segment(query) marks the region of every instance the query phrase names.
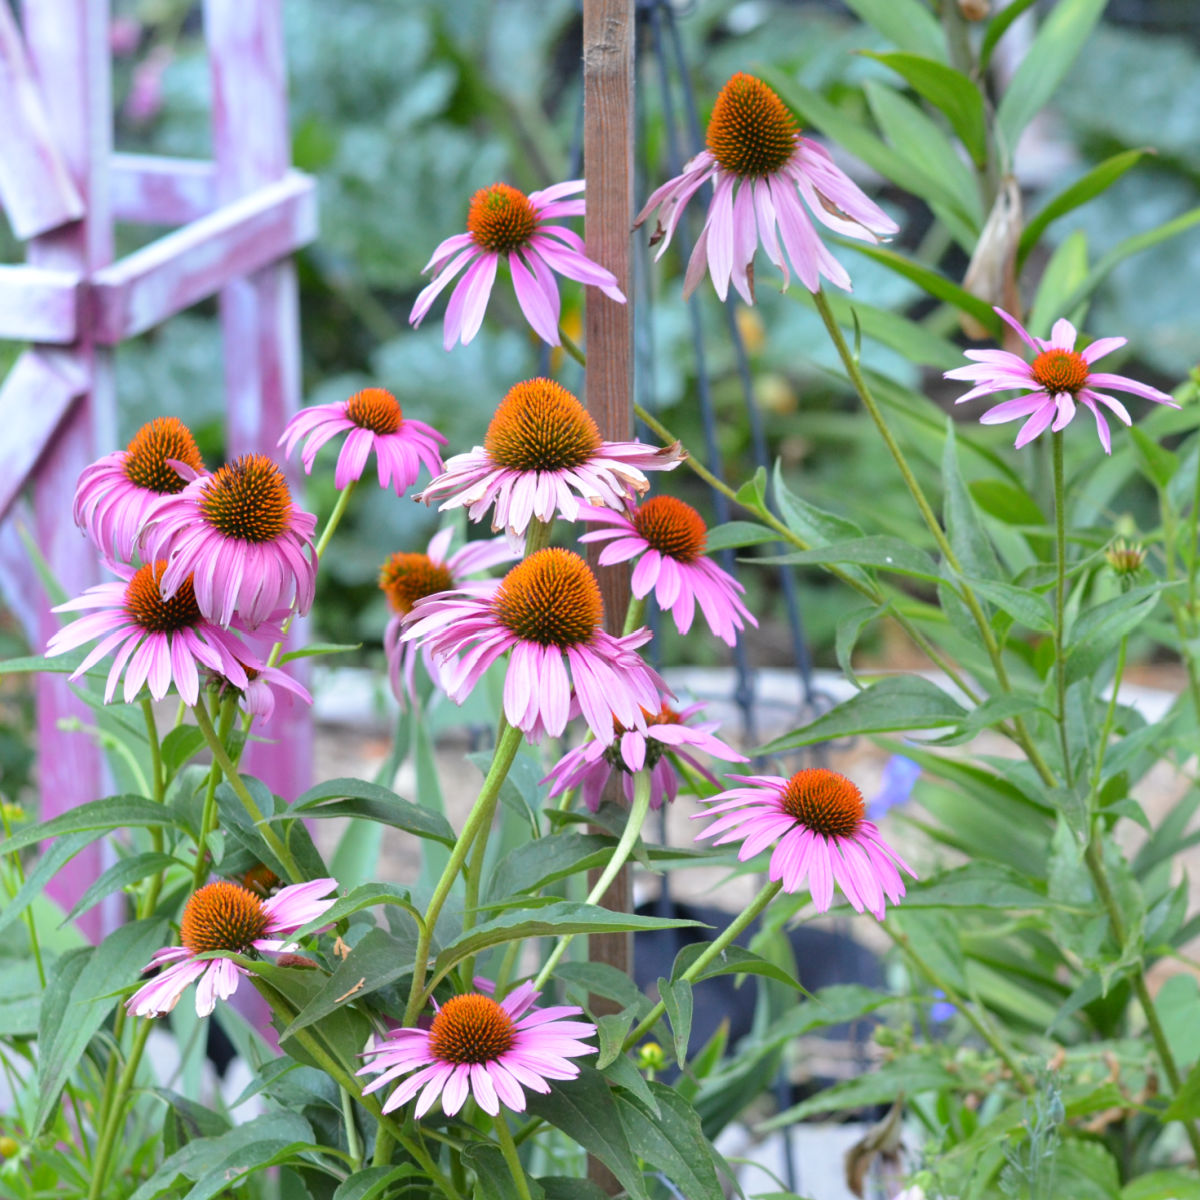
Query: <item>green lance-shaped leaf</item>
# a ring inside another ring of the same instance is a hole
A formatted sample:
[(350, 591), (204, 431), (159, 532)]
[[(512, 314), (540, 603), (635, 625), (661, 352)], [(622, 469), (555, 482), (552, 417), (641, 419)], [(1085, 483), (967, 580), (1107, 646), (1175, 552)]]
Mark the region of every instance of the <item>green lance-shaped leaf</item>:
[(48, 838), (88, 831), (94, 834), (93, 841), (109, 830), (143, 826), (175, 826), (177, 822), (173, 814), (162, 805), (140, 796), (120, 795), (89, 802), (72, 809), (58, 817), (20, 830), (11, 837), (0, 841), (0, 853), (11, 854)]
[(316, 785), (298, 798), (285, 815), (302, 816), (307, 819), (314, 818), (356, 817), (385, 824), (422, 838), (429, 838), (453, 847), (456, 837), (445, 817), (403, 799), (387, 788), (359, 779), (339, 778)]

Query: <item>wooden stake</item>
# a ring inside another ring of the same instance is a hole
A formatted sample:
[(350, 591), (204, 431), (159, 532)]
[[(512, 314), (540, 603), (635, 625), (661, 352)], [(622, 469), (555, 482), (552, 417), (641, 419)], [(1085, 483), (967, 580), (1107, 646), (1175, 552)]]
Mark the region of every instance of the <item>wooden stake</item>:
[[(586, 247), (589, 258), (613, 272), (627, 298), (631, 292), (630, 241), (633, 215), (634, 77), (635, 0), (583, 0), (584, 165), (587, 186)], [(588, 288), (586, 302), (586, 405), (606, 440), (630, 441), (633, 430), (633, 346), (632, 303), (617, 304), (595, 288)], [(629, 596), (628, 567), (597, 569), (598, 547), (588, 547), (588, 558), (597, 574), (604, 601), (606, 629), (615, 634), (621, 633)], [(590, 957), (632, 975), (632, 938), (627, 933), (591, 936)], [(601, 902), (613, 910), (629, 911), (632, 907), (630, 873), (623, 868)], [(622, 1189), (602, 1163), (589, 1157), (589, 1178), (614, 1196)], [(619, 782), (614, 775), (605, 799), (624, 800)]]

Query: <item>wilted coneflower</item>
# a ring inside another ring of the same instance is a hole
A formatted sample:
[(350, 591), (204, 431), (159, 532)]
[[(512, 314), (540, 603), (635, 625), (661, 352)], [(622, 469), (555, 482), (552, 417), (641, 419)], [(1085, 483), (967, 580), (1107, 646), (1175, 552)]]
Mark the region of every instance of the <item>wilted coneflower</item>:
[(741, 601), (742, 585), (704, 555), (707, 537), (705, 521), (693, 507), (678, 499), (663, 494), (620, 512), (588, 507), (580, 510), (581, 519), (610, 527), (581, 535), (580, 542), (608, 541), (597, 560), (602, 567), (639, 558), (631, 576), (632, 593), (640, 599), (653, 590), (660, 608), (671, 613), (681, 634), (690, 631), (697, 603), (712, 633), (732, 647), (746, 620), (757, 628), (757, 621)]
[(236, 613), (253, 629), (278, 609), (295, 607), (302, 616), (311, 606), (315, 592), (316, 556), (312, 541), (316, 518), (295, 505), (280, 467), (265, 455), (252, 453), (241, 456), (210, 475), (192, 480), (178, 495), (162, 498), (152, 511), (139, 544), (149, 559), (167, 558), (169, 564), (160, 581), (164, 595), (170, 597), (188, 576), (194, 576), (195, 596), (202, 614), (227, 628)]
[(675, 755), (716, 787), (718, 779), (689, 752), (697, 750), (726, 761), (745, 762), (746, 758), (713, 736), (720, 722), (688, 723), (703, 710), (703, 705), (696, 704), (677, 710), (664, 702), (658, 712), (644, 713), (645, 729), (616, 728), (616, 740), (608, 747), (592, 739), (568, 751), (540, 782), (551, 784), (548, 799), (578, 787), (588, 808), (594, 812), (599, 809), (605, 785), (614, 769), (620, 774), (626, 799), (632, 803), (634, 796), (634, 774), (642, 770), (650, 773), (650, 808), (657, 809), (678, 795), (678, 772), (672, 759)]
[(597, 1052), (579, 1039), (595, 1036), (596, 1028), (591, 1022), (562, 1019), (583, 1014), (578, 1006), (531, 1008), (539, 993), (525, 982), (499, 1002), (477, 991), (453, 996), (438, 1008), (429, 1029), (401, 1028), (373, 1040), (365, 1053), (375, 1059), (357, 1073), (382, 1072), (362, 1090), (368, 1094), (415, 1070), (384, 1101), (383, 1112), (390, 1112), (419, 1095), (413, 1114), (419, 1120), (439, 1098), (445, 1116), (458, 1114), (470, 1093), (483, 1112), (496, 1117), (502, 1106), (519, 1113), (526, 1109), (525, 1089), (545, 1094), (551, 1092), (550, 1080), (574, 1079), (580, 1068), (569, 1060)]
[(704, 800), (712, 807), (692, 819), (704, 819), (720, 813), (696, 840), (720, 834), (713, 845), (741, 841), (738, 858), (744, 861), (773, 846), (768, 875), (790, 893), (799, 891), (806, 878), (815, 908), (822, 913), (830, 909), (835, 881), (857, 912), (868, 911), (883, 920), (886, 896), (894, 905), (906, 892), (897, 866), (915, 878), (915, 874), (881, 838), (877, 826), (865, 818), (863, 797), (858, 787), (846, 777), (824, 768), (806, 768), (789, 777), (731, 775), (727, 778), (745, 785)]
[(441, 675), (447, 694), (461, 705), (490, 664), (511, 650), (503, 692), (504, 712), (509, 722), (536, 740), (546, 732), (558, 737), (571, 715), (572, 681), (579, 707), (598, 741), (608, 746), (614, 739), (614, 719), (627, 728), (645, 728), (644, 709), (657, 711), (662, 693), (670, 694), (664, 682), (635, 652), (651, 638), (647, 628), (622, 637), (613, 637), (602, 628), (603, 606), (597, 582), (582, 558), (566, 549), (550, 548), (535, 553), (511, 569), (491, 596), (459, 590), (418, 600), (404, 622), (403, 640), (428, 645), (434, 656), (442, 660)]
[(283, 952), (293, 948), (275, 935), (287, 935), (321, 916), (335, 901), (321, 898), (337, 887), (336, 879), (326, 878), (282, 888), (265, 900), (246, 888), (228, 881), (217, 881), (200, 888), (189, 899), (180, 922), (181, 946), (157, 950), (145, 970), (166, 966), (162, 972), (139, 989), (125, 1002), (128, 1010), (138, 1017), (160, 1016), (172, 1011), (185, 989), (197, 979), (196, 1010), (198, 1017), (212, 1014), (217, 1000), (228, 1000), (237, 989), (239, 977), (249, 973), (229, 958), (198, 959), (198, 954), (223, 951), (253, 957), (262, 952)]
[(435, 272), (431, 283), (419, 294), (408, 321), (418, 327), (441, 291), (466, 267), (466, 272), (451, 294), (444, 323), (444, 346), (448, 351), (460, 339), (465, 346), (479, 330), (501, 259), (508, 264), (520, 309), (536, 333), (549, 344), (559, 346), (560, 297), (555, 274), (600, 288), (611, 300), (626, 302), (614, 275), (585, 256), (582, 239), (570, 229), (554, 223), (556, 219), (585, 215), (584, 198), (569, 199), (585, 189), (585, 181), (574, 179), (527, 195), (502, 182), (478, 190), (471, 199), (467, 220), (467, 232), (445, 239), (421, 272)]
[(1049, 428), (1058, 433), (1074, 418), (1078, 403), (1089, 409), (1096, 420), (1099, 439), (1106, 453), (1111, 454), (1111, 433), (1099, 406), (1105, 406), (1128, 426), (1132, 418), (1122, 403), (1098, 389), (1115, 389), (1173, 407), (1180, 407), (1170, 395), (1124, 376), (1093, 371), (1091, 364), (1127, 343), (1124, 337), (1100, 338), (1078, 352), (1075, 348), (1078, 335), (1073, 325), (1063, 318), (1055, 322), (1049, 339), (1034, 338), (1012, 315), (997, 307), (994, 311), (1016, 332), (1035, 357), (1031, 363), (1006, 350), (968, 350), (963, 353), (975, 363), (945, 372), (946, 379), (973, 381), (976, 385), (954, 403), (962, 403), (984, 395), (1018, 389), (1029, 393), (997, 404), (980, 417), (981, 424), (997, 424), (1028, 417), (1015, 439), (1015, 447), (1021, 448)]
[[(453, 535), (453, 528), (445, 528), (433, 536), (425, 553), (397, 552), (381, 566), (379, 583), (393, 612), (384, 633), (384, 647), (393, 694), (400, 703), (416, 703), (414, 674), (418, 653), (415, 644), (401, 640), (402, 622), (418, 600), (443, 592), (458, 590), (482, 596), (489, 595), (501, 584), (499, 579), (469, 580), (468, 576), (519, 556), (504, 537), (469, 542), (450, 556), (446, 553)], [(428, 672), (436, 686), (445, 690), (436, 661), (426, 647), (423, 658)]]
[(82, 470), (76, 489), (73, 508), (74, 519), (110, 563), (131, 563), (138, 535), (151, 509), (163, 496), (180, 493), (190, 481), (169, 464), (177, 460), (199, 475), (205, 468), (191, 431), (175, 417), (159, 417), (142, 426), (123, 451), (109, 453)]
[(715, 187), (706, 220), (687, 267), (684, 285), (685, 299), (699, 283), (707, 267), (718, 295), (724, 301), (730, 281), (748, 304), (754, 303), (752, 262), (760, 241), (770, 260), (783, 271), (785, 290), (789, 279), (784, 250), (806, 289), (817, 292), (822, 274), (837, 286), (850, 290), (850, 276), (820, 241), (809, 214), (835, 232), (872, 243), (897, 232), (899, 227), (836, 166), (826, 149), (800, 134), (793, 115), (769, 86), (750, 74), (737, 73), (726, 83), (715, 103), (707, 131), (707, 147), (687, 163), (682, 174), (656, 189), (635, 221), (636, 227), (658, 208), (658, 225), (650, 243), (660, 242), (657, 259), (667, 248), (687, 201), (709, 180)]
[(630, 495), (644, 493), (649, 487), (644, 471), (674, 469), (686, 456), (678, 443), (664, 449), (637, 442), (605, 442), (595, 421), (574, 395), (551, 379), (537, 378), (518, 383), (504, 396), (489, 425), (483, 446), (448, 459), (443, 473), (416, 497), (426, 503), (442, 501), (440, 508), (467, 507), (470, 520), (477, 521), (494, 506), (492, 529), (504, 529), (514, 539), (523, 535), (531, 520), (551, 521), (556, 514), (575, 521), (581, 499), (602, 507), (623, 508)]
[(361, 478), (370, 454), (374, 449), (380, 488), (392, 487), (399, 497), (414, 483), (423, 464), (434, 477), (443, 470), (439, 449), (447, 440), (442, 434), (424, 422), (405, 417), (396, 398), (385, 389), (374, 387), (359, 391), (345, 401), (306, 408), (290, 419), (279, 441), (287, 458), (301, 439), (306, 439), (301, 454), (304, 471), (310, 474), (319, 449), (343, 431), (349, 434), (338, 456), (335, 473), (335, 485), (340, 491)]
[(238, 688), (248, 684), (243, 662), (249, 656), (246, 646), (232, 630), (221, 627), (202, 615), (195, 596), (192, 576), (184, 577), (168, 599), (163, 598), (160, 587), (168, 565), (160, 560), (136, 569), (118, 564), (113, 567), (122, 581), (95, 585), (76, 598), (55, 607), (54, 612), (98, 610), (67, 625), (52, 636), (47, 645), (46, 657), (54, 657), (96, 639), (100, 640), (69, 678), (77, 679), (104, 656), (115, 654), (105, 688), (105, 702), (110, 703), (124, 670), (124, 700), (130, 704), (145, 684), (156, 701), (162, 699), (173, 685), (183, 702), (194, 707), (199, 697), (199, 664), (225, 676)]

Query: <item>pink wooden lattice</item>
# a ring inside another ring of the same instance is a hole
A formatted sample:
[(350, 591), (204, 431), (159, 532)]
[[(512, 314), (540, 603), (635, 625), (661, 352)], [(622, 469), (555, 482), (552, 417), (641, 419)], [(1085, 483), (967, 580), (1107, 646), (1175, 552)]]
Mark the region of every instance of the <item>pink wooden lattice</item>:
[[(281, 0), (204, 0), (204, 15), (213, 86), (214, 162), (113, 154), (108, 0), (22, 0), (20, 27), (7, 0), (0, 2), (0, 203), (15, 234), (27, 243), (27, 264), (0, 267), (0, 338), (30, 343), (0, 388), (0, 585), (38, 647), (58, 625), (13, 528), (19, 521), (33, 536), (70, 595), (99, 580), (99, 567), (70, 519), (70, 499), (81, 468), (117, 446), (111, 348), (205, 298), (219, 293), (225, 357), (228, 453), (275, 452), (275, 440), (299, 402), (298, 296), (291, 254), (316, 236), (315, 182), (290, 168)], [(43, 818), (107, 793), (103, 760), (88, 736), (58, 728), (65, 718), (93, 719), (60, 676), (42, 676), (37, 699)], [(247, 750), (245, 767), (289, 799), (309, 784), (312, 728), (299, 704), (276, 718), (271, 731), (280, 745), (257, 743)], [(70, 907), (105, 867), (105, 847), (98, 842), (51, 883), (51, 896)], [(113, 262), (114, 221), (179, 226), (141, 250)], [(99, 907), (79, 920), (85, 932), (96, 940), (119, 918), (119, 911)]]

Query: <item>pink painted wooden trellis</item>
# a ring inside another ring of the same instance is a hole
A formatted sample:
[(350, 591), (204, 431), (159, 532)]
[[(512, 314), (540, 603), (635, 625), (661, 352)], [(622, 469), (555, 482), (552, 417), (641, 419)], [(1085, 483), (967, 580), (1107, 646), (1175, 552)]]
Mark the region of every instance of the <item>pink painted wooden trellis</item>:
[[(205, 31), (211, 67), (214, 161), (113, 154), (108, 0), (23, 0), (19, 27), (7, 0), (0, 0), (0, 203), (16, 236), (27, 243), (27, 263), (0, 267), (0, 338), (29, 343), (0, 387), (0, 584), (38, 647), (57, 626), (13, 525), (24, 522), (70, 595), (99, 580), (99, 565), (71, 520), (71, 499), (80, 469), (101, 454), (117, 448), (112, 348), (205, 298), (219, 293), (225, 360), (228, 454), (274, 450), (274, 442), (299, 401), (298, 299), (291, 253), (316, 236), (315, 182), (290, 168), (281, 0), (204, 0)], [(38, 683), (37, 716), (43, 818), (106, 793), (101, 754), (86, 735), (58, 728), (64, 718), (92, 719), (61, 676), (42, 676)], [(276, 716), (271, 731), (278, 745), (256, 744), (247, 750), (246, 767), (290, 799), (308, 784), (312, 741), (307, 715), (297, 706)], [(51, 895), (69, 907), (102, 870), (104, 848), (94, 844), (51, 884)], [(178, 227), (122, 260), (112, 260), (115, 221)], [(100, 937), (113, 916), (95, 909), (80, 921), (89, 937)]]

